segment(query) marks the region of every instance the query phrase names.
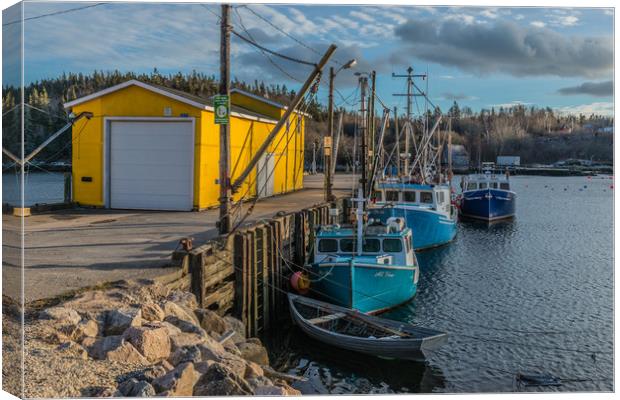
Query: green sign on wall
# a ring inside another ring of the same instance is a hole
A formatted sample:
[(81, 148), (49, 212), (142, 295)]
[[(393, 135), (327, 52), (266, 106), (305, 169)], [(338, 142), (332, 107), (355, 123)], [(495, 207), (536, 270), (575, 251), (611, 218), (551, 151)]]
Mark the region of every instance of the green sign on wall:
[(229, 124), (230, 108), (229, 100), (229, 96), (225, 95), (214, 95), (214, 106), (215, 124)]

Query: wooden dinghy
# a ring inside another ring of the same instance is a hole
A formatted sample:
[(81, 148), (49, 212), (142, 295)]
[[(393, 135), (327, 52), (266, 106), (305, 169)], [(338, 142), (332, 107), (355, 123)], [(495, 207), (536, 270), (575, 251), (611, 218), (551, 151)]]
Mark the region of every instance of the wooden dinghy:
[(385, 358), (421, 361), (425, 359), (429, 352), (441, 346), (447, 339), (447, 333), (365, 314), (349, 309), (290, 293), (288, 295), (291, 315), (294, 322), (304, 333), (317, 340), (333, 346), (360, 353)]

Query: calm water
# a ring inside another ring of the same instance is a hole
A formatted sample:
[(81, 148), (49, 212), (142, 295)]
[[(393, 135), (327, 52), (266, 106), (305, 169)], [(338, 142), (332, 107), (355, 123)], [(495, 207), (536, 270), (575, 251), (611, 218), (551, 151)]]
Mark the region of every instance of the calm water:
[[(30, 206), (38, 203), (41, 204), (62, 203), (64, 200), (64, 174), (61, 172), (30, 172), (25, 175), (25, 197), (24, 201), (26, 206)], [(2, 202), (14, 205), (18, 205), (20, 200), (20, 176), (11, 171), (7, 171), (2, 173)]]
[[(345, 352), (312, 341), (295, 329), (289, 340), (293, 352), (289, 361), (292, 373), (304, 374), (309, 381), (295, 385), (305, 393), (463, 392), (498, 392), (522, 390), (559, 391), (613, 391), (613, 192), (610, 179), (575, 177), (512, 177), (513, 186), (518, 194), (517, 217), (512, 221), (492, 224), (461, 222), (456, 240), (450, 245), (418, 255), (422, 272), (417, 297), (410, 303), (383, 316), (448, 331), (450, 336), (448, 343), (424, 363), (386, 361)], [(515, 375), (519, 372), (526, 374), (550, 374), (565, 381), (558, 387), (525, 387), (516, 385)]]

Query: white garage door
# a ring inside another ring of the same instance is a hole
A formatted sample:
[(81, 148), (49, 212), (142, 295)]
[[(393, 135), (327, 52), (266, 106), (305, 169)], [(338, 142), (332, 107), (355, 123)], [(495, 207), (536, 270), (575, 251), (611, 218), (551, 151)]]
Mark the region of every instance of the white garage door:
[(130, 209), (173, 210), (191, 210), (193, 205), (193, 177), (194, 133), (192, 121), (112, 121), (110, 125), (109, 142), (109, 204), (111, 208)]

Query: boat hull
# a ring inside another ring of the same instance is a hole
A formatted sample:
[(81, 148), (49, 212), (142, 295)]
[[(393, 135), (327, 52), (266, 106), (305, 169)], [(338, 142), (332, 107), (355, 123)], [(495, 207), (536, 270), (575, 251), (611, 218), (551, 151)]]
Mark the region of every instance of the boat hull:
[(379, 208), (369, 209), (369, 218), (379, 218), (384, 223), (391, 217), (398, 217), (403, 218), (406, 222), (406, 226), (412, 229), (413, 233), (413, 248), (418, 251), (431, 248), (447, 244), (453, 240), (457, 232), (457, 228), (456, 219), (450, 219), (432, 210), (421, 209), (396, 205)]
[(289, 303), (291, 315), (294, 323), (306, 334), (312, 338), (332, 346), (368, 355), (386, 358), (422, 361), (432, 352), (444, 344), (447, 340), (447, 334), (432, 329), (424, 328), (403, 323), (365, 315), (357, 317), (374, 325), (380, 325), (398, 331), (410, 334), (411, 338), (392, 340), (358, 337), (337, 333), (313, 324), (304, 318), (298, 311), (296, 307), (297, 300), (308, 304), (319, 303), (332, 312), (339, 312), (348, 313), (349, 310), (298, 296), (289, 293)]
[(479, 219), (487, 221), (492, 221), (514, 217), (516, 209), (516, 195), (514, 192), (495, 189), (484, 189), (464, 192), (461, 202), (461, 210), (460, 214), (465, 217)]
[(316, 263), (312, 265), (315, 278), (311, 285), (311, 291), (317, 296), (331, 303), (344, 307), (357, 310), (364, 313), (376, 314), (398, 306), (407, 302), (415, 296), (417, 285), (417, 267), (402, 266), (358, 264), (353, 260), (345, 263)]

